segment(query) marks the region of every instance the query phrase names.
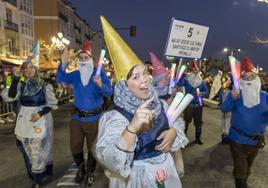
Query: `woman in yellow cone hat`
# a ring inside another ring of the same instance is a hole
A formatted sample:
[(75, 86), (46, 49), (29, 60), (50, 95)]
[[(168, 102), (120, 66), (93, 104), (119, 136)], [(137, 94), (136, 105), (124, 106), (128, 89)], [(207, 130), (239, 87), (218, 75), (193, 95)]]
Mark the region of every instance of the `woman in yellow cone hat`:
[(101, 17), (102, 24), (105, 40), (114, 66), (117, 79), (117, 83), (115, 86), (114, 101), (114, 105), (111, 110), (105, 113), (101, 118), (99, 124), (99, 130), (96, 147), (96, 154), (99, 161), (107, 170), (105, 170), (110, 182), (110, 188), (156, 188), (160, 186), (168, 188), (181, 188), (181, 183), (175, 167), (174, 162), (170, 154), (170, 150), (177, 150), (181, 147), (184, 147), (188, 142), (183, 133), (181, 134), (180, 127), (184, 126), (184, 122), (180, 117), (173, 125), (169, 125), (165, 112), (167, 108), (167, 104), (160, 101), (156, 93), (151, 87), (149, 80), (149, 75), (146, 68), (138, 58), (111, 26), (104, 17)]

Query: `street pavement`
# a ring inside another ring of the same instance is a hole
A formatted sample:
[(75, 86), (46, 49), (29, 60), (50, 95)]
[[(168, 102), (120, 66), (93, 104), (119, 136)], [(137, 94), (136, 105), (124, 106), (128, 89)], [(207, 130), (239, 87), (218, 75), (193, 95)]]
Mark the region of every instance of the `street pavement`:
[[(205, 145), (199, 145), (189, 144), (183, 151), (185, 171), (184, 175), (181, 179), (184, 188), (234, 188), (234, 184), (232, 176), (232, 161), (228, 145), (224, 145), (220, 144), (221, 135), (220, 130), (220, 110), (205, 107), (203, 113), (203, 130), (202, 139)], [(73, 185), (73, 179), (76, 169), (72, 162), (69, 146), (69, 135), (68, 124), (71, 114), (71, 104), (64, 104), (57, 110), (53, 112), (54, 122), (54, 176), (46, 181), (42, 187), (47, 188), (67, 188), (74, 187), (81, 188), (86, 187), (83, 185)], [(13, 124), (7, 125), (0, 125), (0, 188), (29, 188), (31, 183), (27, 175), (22, 156), (16, 147), (15, 142), (15, 137), (13, 133)], [(268, 188), (268, 145), (262, 150), (260, 150), (252, 169), (252, 173), (248, 181), (250, 188)], [(96, 172), (97, 180), (96, 184), (91, 188), (108, 188), (108, 179), (104, 176), (103, 171), (98, 164)], [(194, 138), (194, 126), (190, 124), (188, 136), (191, 142)], [(266, 140), (268, 140), (268, 135), (266, 132)]]

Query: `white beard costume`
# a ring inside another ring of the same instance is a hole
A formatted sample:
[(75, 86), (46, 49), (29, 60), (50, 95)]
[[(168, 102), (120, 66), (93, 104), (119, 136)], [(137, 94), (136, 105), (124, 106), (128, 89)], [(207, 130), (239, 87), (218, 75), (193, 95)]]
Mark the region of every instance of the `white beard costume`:
[(260, 98), (261, 82), (259, 77), (256, 77), (254, 80), (250, 81), (246, 81), (241, 79), (240, 82), (240, 87), (242, 94), (243, 103), (246, 107), (250, 108), (259, 104), (260, 102)]
[(90, 79), (93, 72), (94, 67), (93, 65), (93, 61), (92, 59), (88, 61), (81, 61), (77, 60), (78, 69), (80, 73), (80, 78), (84, 87), (87, 85), (88, 85)]
[(188, 77), (189, 84), (194, 88), (198, 87), (200, 84), (201, 86), (202, 80), (203, 82), (200, 71), (199, 73), (195, 74), (194, 73), (190, 73), (190, 75)]

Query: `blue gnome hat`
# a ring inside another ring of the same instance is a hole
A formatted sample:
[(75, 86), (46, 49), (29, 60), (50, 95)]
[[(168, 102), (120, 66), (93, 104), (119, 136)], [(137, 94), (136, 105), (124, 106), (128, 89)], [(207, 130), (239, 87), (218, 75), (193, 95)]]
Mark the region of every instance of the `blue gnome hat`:
[(29, 55), (26, 61), (26, 64), (31, 64), (36, 67), (39, 68), (39, 62), (40, 46), (40, 42), (38, 41), (37, 40), (33, 47), (30, 54)]

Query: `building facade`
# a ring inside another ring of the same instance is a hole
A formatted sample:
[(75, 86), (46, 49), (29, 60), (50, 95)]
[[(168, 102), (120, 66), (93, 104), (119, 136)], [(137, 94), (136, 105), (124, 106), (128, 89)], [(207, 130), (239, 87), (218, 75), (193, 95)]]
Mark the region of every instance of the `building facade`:
[(34, 32), (34, 26), (33, 7), (33, 1), (35, 0), (19, 0), (17, 1), (18, 5), (17, 5), (20, 15), (20, 23), (19, 32), (20, 38), (19, 36), (20, 55), (25, 59), (26, 59), (35, 41)]
[[(58, 33), (62, 33), (64, 38), (68, 39), (71, 43), (69, 45), (71, 49), (78, 50), (82, 47), (83, 41), (87, 39), (92, 41), (93, 46), (95, 53), (93, 54), (99, 54), (102, 43), (102, 39), (96, 40), (91, 40), (90, 35), (94, 32), (87, 22), (79, 16), (75, 9), (69, 1), (65, 0), (34, 0), (34, 31), (36, 39), (41, 39), (47, 42), (47, 43), (51, 43), (51, 39), (53, 36), (57, 36)], [(98, 36), (93, 38), (100, 38)]]
[(15, 64), (21, 65), (23, 61), (27, 58), (29, 52), (34, 42), (34, 35), (33, 26), (34, 22), (33, 17), (33, 0), (0, 0), (0, 58), (2, 63), (6, 63)]
[(12, 62), (16, 63), (15, 62), (20, 59), (19, 40), (19, 16), (20, 16), (19, 12), (17, 8), (17, 1), (15, 0), (1, 0), (0, 3), (0, 55), (1, 61)]
[[(84, 40), (89, 39), (93, 45), (94, 52), (93, 56), (96, 58), (99, 56), (100, 50), (103, 44), (103, 40), (100, 35), (94, 35), (93, 40), (89, 37), (93, 35), (94, 31), (86, 21), (80, 17), (70, 2), (66, 0), (0, 0), (0, 63), (15, 64), (21, 65), (27, 57), (36, 39), (41, 39), (47, 42), (45, 43), (51, 44), (51, 38), (59, 33), (62, 33), (64, 37), (70, 41), (70, 48), (76, 50), (80, 49)], [(47, 51), (41, 51), (43, 54), (47, 53)]]

